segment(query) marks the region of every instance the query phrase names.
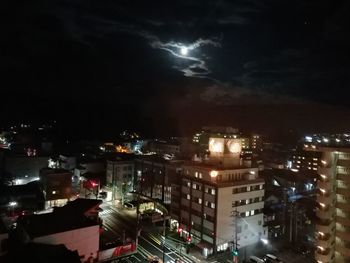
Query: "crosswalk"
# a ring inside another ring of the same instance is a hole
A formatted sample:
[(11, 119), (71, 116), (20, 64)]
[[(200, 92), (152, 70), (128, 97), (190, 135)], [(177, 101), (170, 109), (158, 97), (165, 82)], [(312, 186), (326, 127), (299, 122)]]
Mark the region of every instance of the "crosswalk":
[(103, 211), (99, 212), (99, 216), (103, 216), (108, 215), (114, 212), (114, 210), (109, 208), (105, 208), (107, 209), (103, 209)]
[[(165, 244), (165, 248), (166, 248), (170, 251), (165, 254), (171, 259), (170, 262), (175, 263), (175, 259), (180, 258), (181, 258), (181, 261), (185, 263), (193, 263), (196, 261), (192, 259), (191, 259), (189, 255), (183, 254), (178, 250), (182, 248), (179, 248), (175, 245), (172, 244), (168, 241), (166, 241)], [(161, 246), (164, 239), (164, 237), (163, 236), (159, 234), (149, 233), (147, 236), (149, 239), (159, 246)]]

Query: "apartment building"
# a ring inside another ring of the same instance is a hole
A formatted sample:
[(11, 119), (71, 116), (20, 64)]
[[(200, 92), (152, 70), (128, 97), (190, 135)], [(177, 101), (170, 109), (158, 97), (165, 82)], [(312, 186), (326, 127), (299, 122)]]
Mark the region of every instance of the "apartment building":
[(349, 189), (350, 183), (350, 147), (338, 147), (314, 145), (305, 149), (311, 151), (317, 151), (321, 153), (321, 162), (318, 168), (319, 178), (317, 185), (317, 213), (316, 234), (315, 233), (317, 250), (315, 252), (315, 258), (318, 263), (341, 263), (350, 262), (350, 193)]

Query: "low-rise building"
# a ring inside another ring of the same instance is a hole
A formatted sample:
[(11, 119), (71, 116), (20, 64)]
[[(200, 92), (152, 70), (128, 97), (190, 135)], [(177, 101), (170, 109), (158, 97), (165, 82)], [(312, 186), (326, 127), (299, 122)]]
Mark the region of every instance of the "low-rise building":
[(24, 216), (17, 218), (17, 236), (20, 241), (25, 244), (32, 243), (38, 243), (54, 245), (64, 244), (69, 250), (77, 251), (82, 262), (89, 262), (98, 260), (100, 232), (99, 222), (96, 220), (96, 216), (98, 217), (99, 206), (101, 202), (100, 200), (78, 199), (63, 207), (55, 209), (52, 213), (48, 213)]
[(40, 180), (42, 184), (45, 196), (46, 204), (45, 203), (46, 208), (54, 206), (59, 206), (63, 205), (71, 198), (72, 194), (72, 175), (73, 175), (70, 171), (62, 169), (44, 168), (40, 170)]

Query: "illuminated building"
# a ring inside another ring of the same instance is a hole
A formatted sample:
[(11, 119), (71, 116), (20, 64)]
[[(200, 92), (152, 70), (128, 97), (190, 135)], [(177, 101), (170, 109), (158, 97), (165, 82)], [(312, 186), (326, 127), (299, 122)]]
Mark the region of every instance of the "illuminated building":
[(105, 189), (111, 192), (111, 197), (113, 200), (117, 199), (122, 201), (126, 194), (134, 189), (134, 166), (133, 155), (125, 155), (124, 158), (120, 157), (114, 160), (108, 160), (106, 170), (106, 181), (108, 188)]
[(262, 136), (257, 134), (253, 134), (251, 137), (251, 146), (250, 146), (253, 151), (262, 151), (263, 147), (263, 143)]
[(321, 161), (318, 170), (319, 178), (317, 184), (317, 216), (316, 231), (315, 235), (317, 248), (315, 254), (316, 261), (320, 263), (346, 262), (350, 262), (350, 193), (349, 189), (350, 181), (350, 147), (343, 147), (323, 146), (319, 144), (314, 147), (306, 147), (305, 150), (321, 152)]
[(171, 160), (167, 160), (154, 156), (150, 156), (135, 160), (135, 173), (136, 179), (139, 185), (139, 190), (142, 195), (156, 199), (161, 200), (163, 203), (168, 204), (172, 203), (171, 197), (172, 185), (180, 176), (182, 161)]
[[(202, 251), (204, 256), (228, 249), (235, 240), (234, 236), (237, 232), (237, 240), (240, 249), (248, 248), (267, 236), (267, 232), (263, 225), (264, 189), (265, 180), (259, 177), (258, 168), (251, 167), (251, 162), (247, 162), (241, 159), (242, 146), (240, 139), (218, 138), (210, 137), (209, 142), (209, 157), (201, 162), (187, 162), (182, 167), (182, 175), (179, 179), (177, 185), (173, 184), (171, 189), (172, 193), (171, 211), (172, 227), (177, 227), (183, 237), (190, 238)], [(237, 230), (234, 224), (237, 219)]]
[(306, 170), (310, 171), (314, 171), (316, 172), (320, 163), (321, 154), (319, 152), (309, 151), (305, 151), (301, 151), (293, 152), (291, 158), (291, 169), (295, 169), (301, 171), (306, 171)]

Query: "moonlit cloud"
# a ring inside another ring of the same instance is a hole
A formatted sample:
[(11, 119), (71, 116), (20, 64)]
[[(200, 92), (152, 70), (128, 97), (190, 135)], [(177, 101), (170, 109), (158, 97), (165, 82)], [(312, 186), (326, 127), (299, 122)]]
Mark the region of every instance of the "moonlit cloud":
[[(193, 51), (203, 46), (211, 46), (216, 48), (220, 48), (221, 46), (220, 40), (212, 39), (204, 39), (200, 38), (196, 41), (190, 44), (183, 43), (170, 41), (171, 42), (162, 42), (157, 38), (153, 38), (150, 44), (153, 48), (158, 49), (164, 50), (176, 57), (185, 60), (189, 62), (189, 64), (182, 68), (174, 67), (183, 72), (184, 76), (189, 77), (209, 78), (208, 75), (212, 72), (207, 65), (207, 61), (208, 57), (204, 54), (203, 50), (195, 53), (199, 55), (193, 55)], [(185, 55), (181, 53), (181, 48), (186, 47), (188, 54)]]

